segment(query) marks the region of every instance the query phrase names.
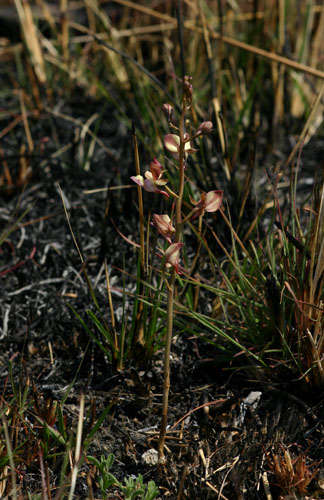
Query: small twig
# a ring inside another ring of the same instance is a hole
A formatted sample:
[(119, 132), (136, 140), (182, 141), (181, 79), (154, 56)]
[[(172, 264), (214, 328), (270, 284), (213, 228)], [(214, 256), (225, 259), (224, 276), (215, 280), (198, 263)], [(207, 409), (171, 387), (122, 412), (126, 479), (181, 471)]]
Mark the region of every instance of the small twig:
[(176, 427), (185, 419), (193, 413), (205, 407), (214, 406), (219, 406), (223, 403), (227, 401), (227, 399), (225, 398), (220, 398), (220, 399), (209, 402), (207, 402), (193, 409), (192, 409), (188, 412), (182, 417), (172, 425), (173, 426), (169, 429), (170, 431), (172, 430)]
[(25, 260), (21, 261), (20, 261), (11, 267), (4, 270), (0, 272), (0, 277), (2, 277), (11, 272), (12, 272), (26, 264), (26, 263), (28, 260), (32, 260), (36, 252), (36, 247), (34, 246), (30, 254)]

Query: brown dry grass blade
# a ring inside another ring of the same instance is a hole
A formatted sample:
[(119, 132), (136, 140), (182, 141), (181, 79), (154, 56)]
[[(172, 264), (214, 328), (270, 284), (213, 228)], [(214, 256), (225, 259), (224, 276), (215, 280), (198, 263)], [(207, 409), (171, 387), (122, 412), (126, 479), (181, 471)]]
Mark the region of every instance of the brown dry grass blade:
[(40, 44), (39, 39), (37, 35), (37, 30), (33, 18), (32, 10), (28, 2), (23, 2), (20, 0), (15, 0), (15, 3), (18, 14), (22, 28), (26, 44), (30, 52), (36, 75), (39, 80), (44, 85), (46, 81), (45, 65), (41, 47)]

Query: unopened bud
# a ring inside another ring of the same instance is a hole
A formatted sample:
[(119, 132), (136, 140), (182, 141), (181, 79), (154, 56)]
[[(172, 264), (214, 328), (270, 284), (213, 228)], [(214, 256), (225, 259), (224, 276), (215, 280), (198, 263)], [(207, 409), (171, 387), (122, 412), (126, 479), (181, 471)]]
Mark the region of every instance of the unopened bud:
[(171, 121), (173, 112), (173, 108), (171, 104), (166, 103), (162, 105), (162, 110), (166, 116), (169, 123)]
[(171, 245), (172, 241), (171, 239), (175, 232), (175, 228), (172, 225), (170, 218), (167, 214), (160, 215), (156, 214), (153, 214), (153, 225), (155, 225), (160, 234), (164, 236), (168, 241)]

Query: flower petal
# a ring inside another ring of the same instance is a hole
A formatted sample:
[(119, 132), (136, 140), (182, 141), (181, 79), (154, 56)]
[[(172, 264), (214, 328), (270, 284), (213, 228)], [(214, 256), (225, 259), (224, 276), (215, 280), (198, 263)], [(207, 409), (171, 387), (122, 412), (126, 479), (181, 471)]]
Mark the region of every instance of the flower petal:
[(155, 183), (156, 186), (163, 186), (167, 184), (168, 182), (168, 181), (164, 179), (159, 179), (161, 180), (156, 180)]
[(157, 190), (154, 183), (151, 179), (147, 178), (144, 180), (144, 184), (143, 186), (144, 190), (145, 190), (149, 192), (156, 192)]
[(216, 191), (211, 191), (207, 193), (205, 197), (205, 201), (204, 206), (205, 204), (205, 210), (208, 212), (216, 212), (221, 206), (223, 198), (223, 191), (219, 190), (214, 190)]
[(159, 179), (162, 175), (163, 171), (163, 168), (159, 161), (155, 158), (154, 159), (150, 164), (150, 171), (154, 179), (155, 180)]
[(139, 186), (144, 187), (144, 178), (140, 175), (136, 175), (138, 176), (132, 176), (130, 177), (133, 182), (134, 182), (139, 185)]
[(150, 180), (153, 184), (154, 182), (154, 177), (151, 171), (145, 171), (144, 175), (146, 179)]
[(177, 268), (179, 264), (180, 251), (183, 246), (183, 243), (177, 242), (179, 243), (174, 243), (169, 246), (165, 252), (166, 263), (171, 265), (177, 269)]
[(167, 150), (171, 152), (172, 153), (178, 153), (180, 144), (180, 138), (178, 135), (172, 134), (167, 134), (164, 138), (164, 144)]
[(157, 189), (154, 191), (160, 194), (162, 194), (168, 198), (170, 197), (168, 193), (167, 192), (162, 190)]

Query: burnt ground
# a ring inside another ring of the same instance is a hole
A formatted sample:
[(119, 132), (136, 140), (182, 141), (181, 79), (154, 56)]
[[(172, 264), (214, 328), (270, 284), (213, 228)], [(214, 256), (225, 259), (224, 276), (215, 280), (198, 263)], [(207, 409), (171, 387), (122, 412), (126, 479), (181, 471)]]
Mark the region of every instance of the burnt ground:
[[(136, 253), (117, 233), (110, 221), (104, 222), (106, 193), (86, 194), (86, 190), (126, 182), (132, 167), (129, 133), (109, 110), (100, 133), (107, 151), (100, 146), (87, 171), (83, 169), (86, 158), (86, 144), (76, 140), (72, 124), (59, 118), (46, 115), (32, 126), (32, 133), (36, 146), (34, 153), (27, 158), (28, 180), (24, 188), (15, 187), (22, 167), (20, 147), (25, 138), (22, 126), (6, 137), (1, 149), (13, 178), (13, 187), (3, 186), (0, 213), (1, 229), (6, 228), (28, 208), (18, 227), (7, 236), (0, 249), (1, 341), (0, 364), (3, 400), (9, 401), (16, 390), (29, 388), (31, 402), (28, 412), (28, 421), (21, 431), (25, 441), (16, 463), (19, 488), (25, 499), (28, 492), (41, 493), (40, 461), (36, 449), (38, 431), (28, 431), (28, 425), (36, 423), (35, 414), (45, 415), (55, 402), (64, 399), (64, 416), (67, 428), (76, 427), (80, 393), (85, 394), (87, 417), (84, 430), (85, 436), (105, 408), (110, 407), (107, 416), (88, 448), (87, 455), (99, 457), (113, 452), (115, 459), (111, 472), (120, 480), (131, 475), (142, 474), (145, 481), (154, 480), (160, 488), (160, 497), (174, 498), (182, 491), (182, 498), (198, 499), (217, 498), (265, 499), (270, 490), (274, 499), (285, 495), (284, 478), (274, 474), (275, 462), (284, 470), (284, 450), (289, 449), (296, 475), (288, 474), (294, 484), (299, 480), (298, 471), (305, 466), (310, 476), (323, 456), (323, 401), (320, 394), (301, 392), (298, 383), (269, 383), (265, 377), (241, 377), (217, 363), (218, 352), (202, 341), (183, 334), (175, 338), (172, 349), (172, 385), (170, 399), (169, 421), (172, 428), (167, 440), (167, 466), (161, 468), (145, 463), (145, 452), (157, 445), (162, 397), (162, 351), (158, 349), (149, 365), (141, 366), (136, 359), (130, 360), (122, 373), (114, 370), (100, 350), (89, 338), (69, 306), (85, 319), (85, 310), (94, 308), (82, 273), (82, 266), (71, 237), (58, 190), (58, 182), (64, 194), (72, 226), (87, 263), (89, 275), (95, 286), (100, 306), (108, 311), (102, 256), (106, 256), (110, 271), (116, 317), (120, 321), (122, 306), (122, 278), (118, 269), (125, 261), (129, 272), (136, 264)], [(109, 214), (124, 234), (136, 240), (137, 224), (134, 190), (114, 191)], [(80, 471), (76, 493), (76, 498), (100, 498), (100, 491), (91, 465), (85, 460)], [(62, 457), (48, 458), (48, 481), (55, 497), (60, 480)], [(324, 498), (323, 482), (317, 474), (300, 498)], [(67, 152), (57, 155), (57, 150), (67, 144), (71, 144)], [(35, 439), (35, 451), (32, 444), (26, 445), (25, 439)], [(110, 498), (120, 498), (112, 487)]]

